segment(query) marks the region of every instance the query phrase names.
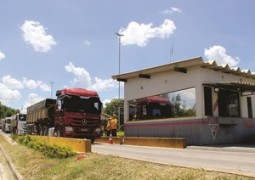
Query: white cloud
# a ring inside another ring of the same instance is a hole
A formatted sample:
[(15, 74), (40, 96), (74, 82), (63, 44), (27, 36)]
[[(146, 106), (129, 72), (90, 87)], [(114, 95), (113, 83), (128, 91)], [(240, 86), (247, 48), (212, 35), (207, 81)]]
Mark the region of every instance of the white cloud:
[(4, 59), (6, 58), (4, 57), (6, 57), (4, 53), (0, 51), (0, 61)]
[(90, 87), (91, 83), (91, 79), (90, 75), (84, 68), (80, 67), (75, 67), (75, 65), (71, 62), (69, 62), (69, 64), (65, 66), (66, 71), (70, 73), (72, 73), (76, 76), (75, 77), (71, 83), (74, 85), (78, 85), (86, 88)]
[(38, 87), (42, 82), (41, 81), (29, 80), (27, 78), (23, 78), (23, 82), (24, 86), (28, 88), (29, 89), (34, 89)]
[(22, 89), (23, 87), (23, 86), (22, 82), (17, 80), (18, 79), (13, 78), (9, 75), (5, 76), (3, 76), (2, 79), (3, 84), (8, 88), (11, 89)]
[(7, 104), (9, 100), (19, 100), (21, 96), (20, 92), (17, 90), (13, 90), (9, 88), (5, 85), (1, 83), (0, 84), (0, 102), (4, 104)]
[(34, 80), (28, 79), (24, 77), (23, 80), (23, 84), (26, 88), (31, 89), (35, 89), (39, 87), (41, 91), (47, 92), (51, 91), (51, 87), (47, 84), (42, 82), (43, 81), (36, 80), (38, 81)]
[(118, 82), (113, 80), (114, 79), (107, 79), (103, 80), (96, 77), (95, 78), (95, 83), (91, 86), (89, 87), (91, 90), (100, 91), (104, 90), (108, 88), (111, 88), (118, 87)]
[(50, 92), (51, 91), (51, 87), (47, 84), (43, 83), (41, 84), (39, 85), (41, 86), (39, 86), (41, 90), (42, 91), (46, 92)]
[(215, 60), (217, 63), (222, 64), (228, 64), (230, 66), (234, 66), (238, 64), (239, 64), (240, 60), (239, 57), (233, 57), (228, 55), (226, 49), (224, 47), (217, 45), (213, 46), (208, 49), (205, 49), (204, 52), (205, 57), (209, 59), (207, 60)]
[[(17, 101), (21, 98), (21, 94), (19, 90), (22, 89), (26, 88), (30, 89), (34, 89), (38, 88), (42, 91), (47, 92), (51, 91), (51, 87), (47, 84), (42, 82), (42, 81), (29, 80), (23, 76), (22, 81), (20, 81), (8, 75), (1, 77), (0, 88), (0, 102), (6, 105), (11, 101)], [(28, 104), (33, 104), (33, 103), (43, 99), (44, 98), (42, 98), (35, 94), (31, 94), (26, 102), (26, 106)]]
[(53, 45), (56, 45), (56, 41), (54, 39), (52, 35), (47, 35), (46, 32), (46, 28), (45, 28), (38, 22), (34, 21), (30, 21), (26, 20), (21, 27), (20, 27), (23, 32), (23, 37), (24, 39), (27, 43), (32, 45), (35, 51), (44, 52), (46, 52), (50, 50)]
[(146, 46), (149, 42), (150, 39), (155, 38), (160, 38), (162, 39), (169, 38), (171, 34), (175, 31), (176, 27), (173, 21), (168, 19), (165, 19), (163, 23), (158, 27), (153, 27), (153, 25), (152, 23), (146, 24), (137, 24), (139, 23), (133, 21), (128, 24), (127, 28), (124, 28), (120, 29), (119, 33), (125, 35), (121, 37), (121, 41), (122, 45), (137, 45), (142, 47)]
[(84, 43), (84, 45), (89, 46), (92, 44), (87, 40), (85, 40)]
[(169, 7), (171, 8), (166, 9), (163, 11), (162, 12), (163, 14), (167, 14), (172, 13), (170, 14), (177, 12), (178, 13), (182, 13), (182, 10), (178, 8), (174, 7)]
[(75, 75), (75, 77), (71, 82), (72, 85), (74, 86), (78, 86), (92, 90), (97, 91), (102, 91), (108, 88), (114, 88), (118, 87), (117, 82), (111, 79), (101, 79), (97, 77), (95, 77), (94, 82), (92, 80), (90, 75), (85, 69), (81, 67), (77, 67), (71, 62), (69, 62), (69, 64), (65, 66), (66, 71)]
[(35, 103), (39, 102), (44, 99), (46, 98), (41, 97), (37, 94), (33, 93), (30, 93), (28, 96), (28, 97), (25, 102), (23, 106), (24, 110), (25, 109), (31, 105), (35, 104)]

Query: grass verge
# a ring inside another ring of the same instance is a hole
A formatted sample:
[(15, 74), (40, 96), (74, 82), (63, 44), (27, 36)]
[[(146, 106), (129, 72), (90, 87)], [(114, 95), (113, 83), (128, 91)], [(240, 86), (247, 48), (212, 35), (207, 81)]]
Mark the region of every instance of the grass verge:
[(179, 180), (190, 179), (188, 180), (197, 179), (225, 179), (234, 179), (238, 180), (249, 179), (253, 179), (248, 177), (237, 175), (208, 171), (201, 169), (194, 169), (177, 167), (157, 164), (123, 158), (92, 153), (84, 154), (81, 159), (78, 156), (61, 159), (53, 159), (46, 156), (39, 152), (19, 144), (9, 144), (0, 134), (0, 144), (11, 158), (17, 169), (24, 179), (51, 179), (60, 180), (78, 179), (76, 180), (85, 179), (97, 180), (112, 179), (110, 180), (119, 179), (125, 180), (128, 179), (136, 180), (153, 179), (168, 179)]

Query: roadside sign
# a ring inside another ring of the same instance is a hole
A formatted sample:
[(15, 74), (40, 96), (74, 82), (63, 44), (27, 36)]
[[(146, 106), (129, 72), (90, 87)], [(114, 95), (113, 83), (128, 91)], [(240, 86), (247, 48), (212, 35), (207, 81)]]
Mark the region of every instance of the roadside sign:
[(210, 127), (211, 134), (214, 140), (215, 140), (217, 134), (218, 128), (219, 125), (217, 124), (209, 124), (209, 129)]

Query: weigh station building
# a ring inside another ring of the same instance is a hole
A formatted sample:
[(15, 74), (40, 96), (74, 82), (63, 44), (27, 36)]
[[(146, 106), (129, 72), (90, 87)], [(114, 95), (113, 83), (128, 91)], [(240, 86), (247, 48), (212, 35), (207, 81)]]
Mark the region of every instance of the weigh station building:
[(190, 59), (127, 73), (120, 74), (112, 76), (113, 79), (124, 82), (124, 129), (126, 137), (175, 137), (186, 138), (187, 145), (197, 145), (220, 144), (251, 142), (255, 140), (255, 75), (248, 70), (242, 70), (239, 68), (233, 68), (226, 64), (224, 65), (217, 64), (216, 61), (205, 61), (200, 57)]

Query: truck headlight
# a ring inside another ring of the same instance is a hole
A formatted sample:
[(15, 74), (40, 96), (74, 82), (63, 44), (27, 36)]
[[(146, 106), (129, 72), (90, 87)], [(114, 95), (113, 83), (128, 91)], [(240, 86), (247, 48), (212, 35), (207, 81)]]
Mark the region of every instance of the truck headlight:
[(101, 132), (100, 128), (96, 128), (95, 131), (96, 133), (100, 133)]
[(66, 133), (67, 132), (73, 132), (73, 127), (67, 126), (65, 128)]

